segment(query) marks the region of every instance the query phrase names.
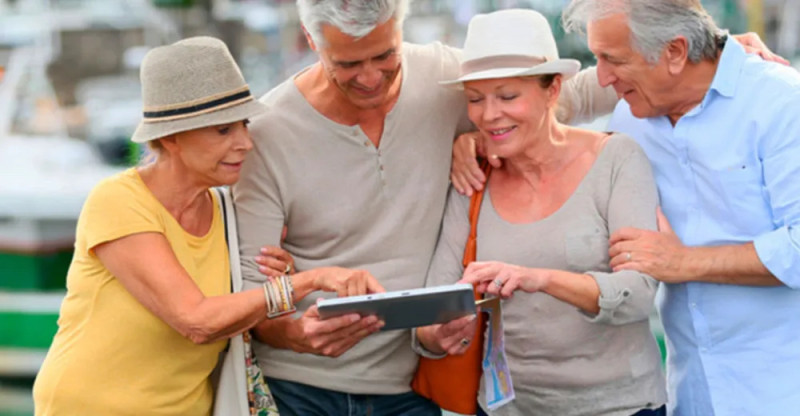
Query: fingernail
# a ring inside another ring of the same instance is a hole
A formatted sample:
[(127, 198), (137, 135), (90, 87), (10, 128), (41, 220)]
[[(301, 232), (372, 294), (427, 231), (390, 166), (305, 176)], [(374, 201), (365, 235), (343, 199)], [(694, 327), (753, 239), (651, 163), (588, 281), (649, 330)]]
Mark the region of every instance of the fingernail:
[(256, 262), (262, 262), (266, 259), (265, 258), (261, 256), (258, 256), (254, 257), (254, 259)]
[(362, 318), (358, 315), (351, 315), (350, 319), (351, 323), (353, 323), (358, 321)]
[(266, 247), (262, 247), (261, 249), (260, 247), (260, 251), (262, 254), (266, 254), (268, 253), (268, 249)]
[(492, 159), (497, 160), (499, 158), (498, 155), (494, 154), (490, 156), (491, 158)]
[(469, 320), (468, 320), (469, 322), (474, 321), (477, 317), (477, 315), (475, 314), (469, 316)]

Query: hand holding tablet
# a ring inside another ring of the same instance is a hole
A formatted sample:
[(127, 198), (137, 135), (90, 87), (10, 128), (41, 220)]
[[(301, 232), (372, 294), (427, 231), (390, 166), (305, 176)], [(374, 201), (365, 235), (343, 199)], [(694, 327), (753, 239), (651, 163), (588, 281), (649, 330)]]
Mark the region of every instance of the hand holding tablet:
[(320, 300), (317, 304), (320, 317), (324, 319), (344, 315), (350, 313), (357, 313), (363, 316), (368, 315), (375, 315), (386, 323), (381, 330), (406, 329), (448, 322), (458, 318), (476, 313), (472, 284), (455, 284), (428, 288), (405, 290), (365, 295)]

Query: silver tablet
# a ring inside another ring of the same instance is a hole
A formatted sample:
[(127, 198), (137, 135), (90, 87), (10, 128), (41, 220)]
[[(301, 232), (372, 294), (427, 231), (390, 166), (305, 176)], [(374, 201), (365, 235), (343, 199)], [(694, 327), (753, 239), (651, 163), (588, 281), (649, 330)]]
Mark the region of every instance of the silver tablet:
[(405, 290), (366, 295), (321, 300), (317, 303), (320, 315), (324, 319), (351, 313), (357, 313), (363, 316), (374, 315), (385, 321), (385, 325), (381, 330), (391, 330), (420, 327), (437, 323), (444, 323), (476, 312), (472, 284), (454, 284), (449, 285), (418, 289)]

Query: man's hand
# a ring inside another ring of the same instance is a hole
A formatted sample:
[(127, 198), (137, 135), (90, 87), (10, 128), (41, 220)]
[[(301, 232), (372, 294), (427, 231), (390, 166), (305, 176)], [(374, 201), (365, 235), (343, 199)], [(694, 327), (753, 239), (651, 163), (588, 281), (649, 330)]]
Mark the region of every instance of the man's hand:
[(385, 290), (376, 279), (368, 271), (362, 270), (356, 270), (337, 267), (327, 267), (311, 270), (315, 272), (314, 285), (315, 289), (330, 292), (336, 292), (339, 297), (363, 295), (364, 294), (385, 292)]
[(343, 354), (369, 335), (379, 330), (385, 323), (374, 316), (361, 317), (357, 314), (350, 314), (321, 321), (316, 305), (312, 305), (299, 319), (293, 321), (286, 334), (291, 340), (292, 349), (298, 352), (315, 354), (332, 357), (337, 357)]
[(477, 315), (472, 315), (460, 318), (444, 324), (438, 324), (417, 328), (417, 336), (421, 344), (428, 350), (436, 354), (462, 355), (466, 351), (475, 336), (477, 327)]
[(678, 283), (688, 281), (691, 277), (686, 265), (686, 261), (689, 249), (683, 245), (672, 229), (668, 221), (659, 208), (657, 212), (658, 222), (658, 231), (653, 231), (631, 228), (622, 228), (611, 235), (609, 245), (610, 266), (614, 271), (625, 270), (635, 270), (649, 275), (656, 279), (669, 283)]
[[(463, 195), (471, 196), (474, 191), (478, 191), (483, 188), (486, 178), (477, 161), (477, 156), (485, 156), (483, 143), (484, 139), (479, 131), (461, 134), (454, 142), (450, 177), (453, 185), (456, 190)], [(488, 160), (493, 167), (498, 168), (503, 164), (497, 157), (490, 156)]]
[(754, 32), (750, 32), (738, 35), (731, 35), (738, 43), (742, 45), (747, 53), (756, 54), (760, 56), (763, 59), (768, 61), (780, 63), (786, 65), (790, 65), (790, 62), (782, 57), (773, 53), (763, 42), (758, 34)]
[(530, 293), (534, 293), (544, 289), (549, 281), (549, 273), (542, 269), (533, 269), (501, 262), (491, 261), (487, 262), (473, 262), (468, 265), (459, 283), (469, 283), (475, 285), (480, 293), (487, 293), (501, 296), (503, 298), (510, 298), (517, 289)]

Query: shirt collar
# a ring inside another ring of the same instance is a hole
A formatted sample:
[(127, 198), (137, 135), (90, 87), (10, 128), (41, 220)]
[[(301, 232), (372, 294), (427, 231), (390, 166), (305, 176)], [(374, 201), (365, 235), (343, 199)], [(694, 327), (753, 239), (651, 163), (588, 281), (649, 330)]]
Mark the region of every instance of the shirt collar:
[(733, 97), (736, 91), (739, 77), (741, 73), (741, 69), (747, 56), (743, 47), (729, 35), (721, 54), (719, 63), (713, 80), (710, 89), (725, 97)]

